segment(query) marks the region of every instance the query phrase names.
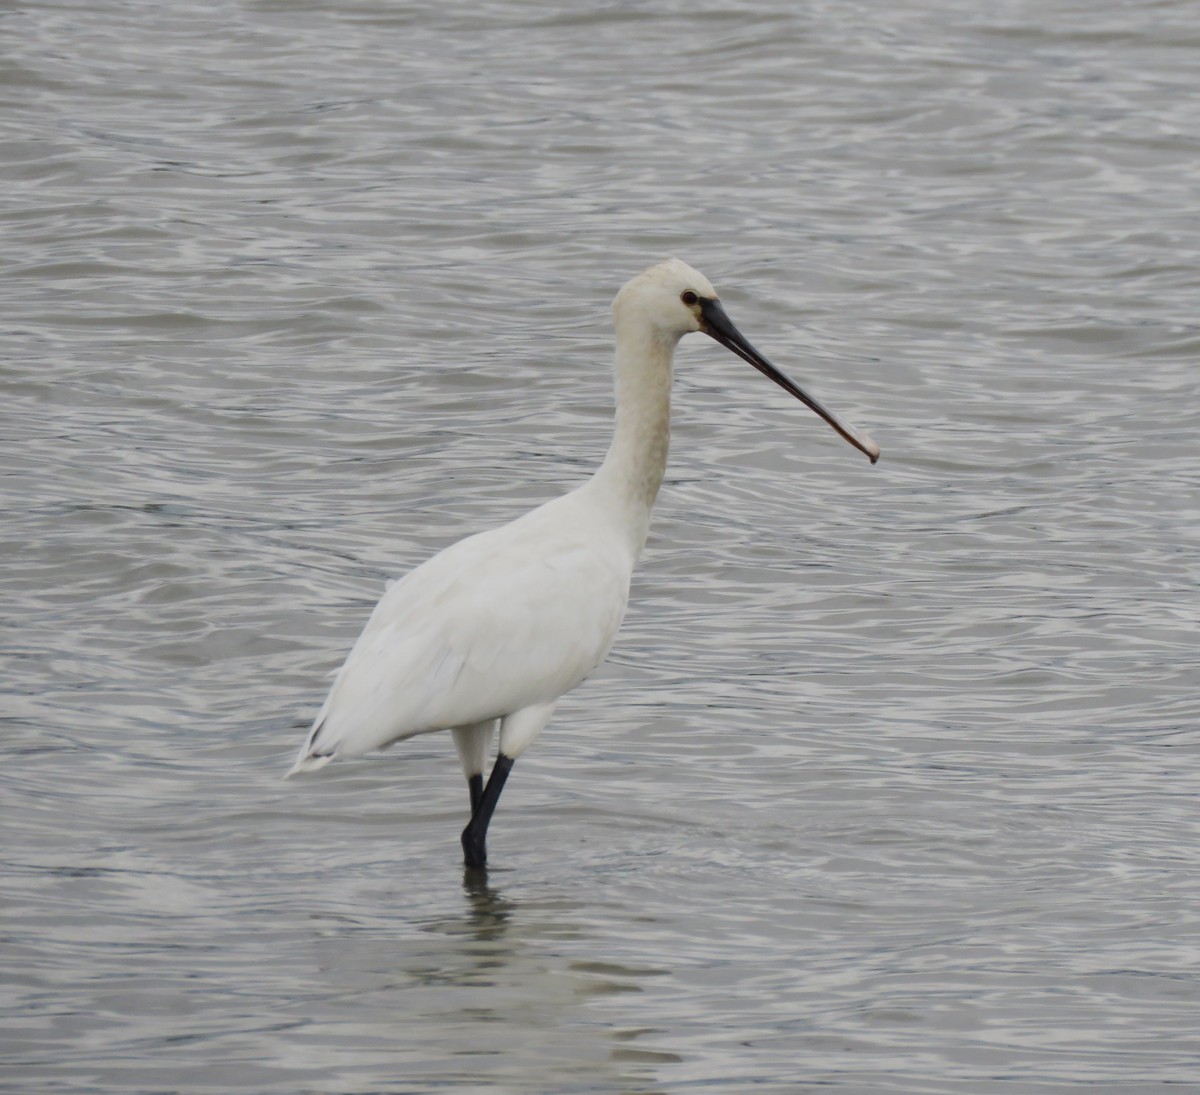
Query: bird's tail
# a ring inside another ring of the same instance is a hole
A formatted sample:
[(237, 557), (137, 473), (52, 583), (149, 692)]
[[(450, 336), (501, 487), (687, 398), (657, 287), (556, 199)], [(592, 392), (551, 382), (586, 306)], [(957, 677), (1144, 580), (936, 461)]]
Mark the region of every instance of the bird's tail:
[(301, 774), (316, 771), (332, 761), (336, 755), (336, 749), (331, 749), (318, 745), (318, 739), (323, 723), (323, 719), (318, 719), (305, 741), (292, 767), (285, 775), (285, 779)]
[(315, 755), (307, 751), (307, 745), (297, 758), (293, 766), (285, 775), (285, 779), (298, 775), (315, 771), (323, 767), (334, 759), (333, 755)]

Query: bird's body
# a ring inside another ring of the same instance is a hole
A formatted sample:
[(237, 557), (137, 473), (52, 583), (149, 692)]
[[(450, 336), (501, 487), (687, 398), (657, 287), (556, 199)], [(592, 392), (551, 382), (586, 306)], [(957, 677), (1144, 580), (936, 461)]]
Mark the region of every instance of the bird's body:
[(631, 544), (601, 519), (594, 480), (506, 525), (457, 542), (391, 585), (378, 604), (343, 667), (318, 718), (314, 746), (296, 763), (299, 770), (311, 769), (337, 756), (355, 756), (421, 733), (493, 720), (530, 708), (548, 706), (587, 677), (605, 658), (623, 618), (636, 554)]
[[(624, 616), (632, 574), (645, 540), (667, 459), (673, 353), (680, 336), (704, 329), (812, 407), (874, 461), (879, 451), (781, 375), (732, 327), (707, 279), (680, 261), (668, 260), (627, 283), (615, 300), (617, 413), (613, 441), (602, 465), (587, 483), (503, 526), (457, 542), (388, 587), (337, 677), (290, 774), (316, 769), (338, 756), (355, 756), (425, 732), (451, 728), (471, 791), (472, 819), (462, 837), (467, 866), (484, 866), (487, 824), (513, 762), (539, 735), (559, 697), (579, 684), (606, 658)], [(499, 756), (485, 790), (482, 775), (497, 722), (500, 728)]]

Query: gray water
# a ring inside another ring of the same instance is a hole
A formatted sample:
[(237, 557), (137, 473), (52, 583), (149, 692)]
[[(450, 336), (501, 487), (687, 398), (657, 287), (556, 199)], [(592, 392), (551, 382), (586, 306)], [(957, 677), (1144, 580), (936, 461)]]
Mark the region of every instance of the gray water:
[[(932, 1093), (1200, 1091), (1200, 914), (1197, 357), (1200, 352), (1200, 18), (1191, 0), (867, 4), (657, 0), (564, 10), (533, 2), (326, 5), (240, 0), (200, 5), (47, 1), (3, 11), (2, 392), (3, 423), (2, 1065), (4, 1091), (67, 1093), (765, 1092)], [(493, 825), (487, 884), (465, 884), (457, 845), (467, 796), (448, 735), (433, 735), (299, 782), (280, 779), (382, 583), (458, 537), (503, 521), (585, 477), (606, 448), (611, 417), (609, 300), (626, 277), (673, 253), (708, 273), (746, 335), (884, 448), (875, 469), (808, 412), (708, 339), (686, 339), (678, 355), (672, 461), (618, 647), (517, 765)]]

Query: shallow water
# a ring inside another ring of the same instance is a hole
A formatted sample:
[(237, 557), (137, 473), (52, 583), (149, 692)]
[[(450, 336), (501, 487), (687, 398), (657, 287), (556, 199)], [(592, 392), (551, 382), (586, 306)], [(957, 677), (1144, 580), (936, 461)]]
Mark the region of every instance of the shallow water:
[[(607, 5), (580, 16), (529, 3), (310, 6), (234, 0), (189, 10), (114, 1), (15, 8), (4, 14), (3, 271), (4, 638), (2, 1072), (5, 1090), (74, 1093), (544, 1091), (1122, 1092), (1200, 1087), (1200, 844), (1197, 712), (1200, 479), (1194, 458), (1200, 252), (1194, 60), (1200, 34), (1190, 3), (1010, 3)], [(804, 410), (707, 339), (686, 340), (678, 358), (672, 462), (619, 646), (517, 766), (493, 826), (487, 885), (464, 883), (457, 850), (467, 799), (448, 736), (427, 737), (299, 784), (279, 779), (382, 583), (457, 537), (502, 521), (584, 477), (606, 448), (611, 409), (607, 304), (622, 280), (668, 253), (708, 272), (750, 339), (883, 446), (875, 469)]]

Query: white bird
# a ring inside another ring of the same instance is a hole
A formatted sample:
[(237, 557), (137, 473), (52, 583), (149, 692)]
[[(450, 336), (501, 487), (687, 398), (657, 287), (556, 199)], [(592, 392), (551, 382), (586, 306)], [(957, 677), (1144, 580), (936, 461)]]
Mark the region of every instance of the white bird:
[[(472, 815), (460, 838), (467, 868), (484, 868), (488, 825), (514, 761), (538, 738), (560, 697), (588, 677), (604, 660), (623, 620), (633, 571), (647, 537), (652, 507), (664, 476), (668, 453), (670, 392), (675, 347), (684, 334), (700, 331), (712, 336), (811, 408), (875, 463), (880, 449), (799, 388), (750, 345), (729, 319), (708, 279), (684, 263), (674, 258), (642, 272), (622, 288), (614, 300), (616, 401), (615, 433), (603, 464), (585, 484), (502, 527), (471, 536), (442, 551), (387, 588), (341, 669), (288, 776), (317, 769), (338, 757), (353, 757), (426, 732), (451, 729), (468, 783)], [(486, 785), (482, 778), (498, 723), (499, 750)]]

